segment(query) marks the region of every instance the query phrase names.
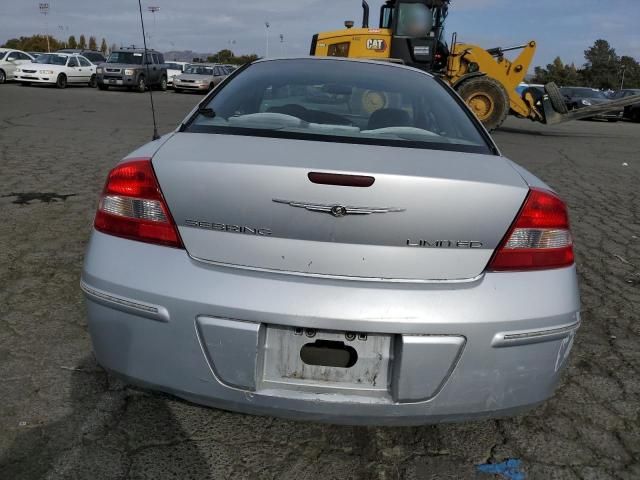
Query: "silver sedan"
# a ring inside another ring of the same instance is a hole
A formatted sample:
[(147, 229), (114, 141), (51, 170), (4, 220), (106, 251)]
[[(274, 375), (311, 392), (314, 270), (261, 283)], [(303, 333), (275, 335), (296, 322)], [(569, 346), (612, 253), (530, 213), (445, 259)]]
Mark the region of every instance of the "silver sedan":
[(204, 405), (250, 413), (350, 424), (420, 424), (516, 414), (551, 397), (567, 362), (580, 321), (580, 304), (567, 207), (547, 185), (500, 154), (491, 138), (451, 88), (425, 72), (395, 64), (330, 58), (257, 60), (206, 97), (175, 131), (134, 151), (110, 172), (99, 205), (81, 280), (88, 307), (88, 322), (96, 357), (105, 368), (130, 382), (170, 393)]
[(227, 71), (221, 65), (207, 64), (193, 64), (185, 67), (184, 73), (173, 78), (173, 85), (176, 93), (186, 91), (207, 92), (211, 90), (227, 77)]

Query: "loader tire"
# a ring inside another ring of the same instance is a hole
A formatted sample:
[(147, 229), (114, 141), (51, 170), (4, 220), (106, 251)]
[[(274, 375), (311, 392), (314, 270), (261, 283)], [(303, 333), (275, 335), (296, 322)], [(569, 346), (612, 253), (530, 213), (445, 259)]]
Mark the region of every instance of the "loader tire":
[(559, 88), (556, 83), (550, 82), (545, 85), (545, 91), (548, 95), (551, 103), (555, 111), (559, 113), (564, 114), (568, 113), (568, 109), (561, 92)]
[(456, 89), (461, 97), (488, 131), (493, 131), (500, 127), (505, 120), (510, 110), (510, 104), (508, 95), (504, 87), (496, 80), (486, 76), (472, 78), (461, 83)]

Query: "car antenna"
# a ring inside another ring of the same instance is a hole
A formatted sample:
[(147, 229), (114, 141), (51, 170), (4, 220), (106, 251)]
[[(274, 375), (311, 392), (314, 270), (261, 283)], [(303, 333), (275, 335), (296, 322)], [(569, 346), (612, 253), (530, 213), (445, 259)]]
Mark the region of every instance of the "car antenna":
[[(150, 79), (149, 66), (147, 59), (147, 46), (145, 29), (143, 15), (142, 11), (141, 0), (138, 0), (140, 17), (143, 37), (144, 53), (143, 61), (145, 65), (146, 71), (146, 78)], [(158, 140), (160, 137), (158, 133), (154, 103), (153, 98), (152, 88), (149, 87), (150, 102), (151, 106), (153, 122), (153, 140)]]

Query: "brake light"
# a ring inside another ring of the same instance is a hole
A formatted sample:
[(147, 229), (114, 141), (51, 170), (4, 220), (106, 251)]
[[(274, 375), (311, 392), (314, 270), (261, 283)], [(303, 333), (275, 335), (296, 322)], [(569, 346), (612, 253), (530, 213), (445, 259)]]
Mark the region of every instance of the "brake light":
[(569, 266), (574, 263), (573, 243), (569, 223), (567, 208), (563, 201), (553, 193), (545, 190), (535, 188), (530, 190), (529, 194), (514, 223), (498, 248), (489, 264), (488, 269), (494, 271), (530, 270), (559, 268)]
[(128, 161), (117, 166), (110, 172), (100, 200), (94, 224), (96, 230), (108, 234), (133, 240), (179, 248), (183, 247), (178, 231), (163, 196), (149, 158), (139, 158)]

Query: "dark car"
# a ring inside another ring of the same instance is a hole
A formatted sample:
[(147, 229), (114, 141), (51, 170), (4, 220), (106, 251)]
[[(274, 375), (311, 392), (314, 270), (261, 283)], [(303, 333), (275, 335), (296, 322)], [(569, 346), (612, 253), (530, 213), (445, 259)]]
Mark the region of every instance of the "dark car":
[[(606, 103), (611, 102), (611, 98), (607, 97), (605, 93), (598, 90), (586, 87), (561, 87), (561, 92), (564, 97), (565, 103), (569, 111)], [(598, 114), (589, 119), (600, 119), (615, 122), (622, 119), (623, 111), (621, 108), (616, 108), (612, 111)]]
[(105, 56), (100, 52), (92, 50), (84, 49), (62, 49), (57, 52), (64, 53), (73, 53), (78, 54), (83, 56), (96, 65), (106, 62)]
[(612, 100), (616, 100), (634, 95), (638, 95), (638, 103), (628, 106), (624, 108), (624, 118), (636, 122), (640, 122), (640, 89), (624, 89), (616, 92), (610, 97)]
[(130, 90), (135, 89), (139, 92), (143, 92), (148, 88), (157, 88), (163, 91), (167, 90), (168, 75), (163, 54), (154, 50), (146, 49), (146, 59), (144, 49), (132, 48), (124, 48), (112, 52), (106, 62), (96, 69), (98, 88), (105, 91), (111, 87), (124, 87)]

